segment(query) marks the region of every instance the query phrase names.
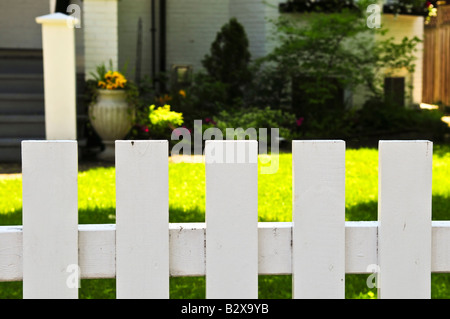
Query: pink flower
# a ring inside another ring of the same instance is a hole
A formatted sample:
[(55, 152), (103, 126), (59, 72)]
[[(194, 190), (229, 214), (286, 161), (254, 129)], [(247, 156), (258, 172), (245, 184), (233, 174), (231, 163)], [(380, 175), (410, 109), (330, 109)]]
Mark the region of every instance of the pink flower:
[(173, 130), (173, 132), (178, 138), (181, 134), (181, 131), (178, 127), (177, 129)]
[(212, 125), (216, 125), (216, 123), (213, 119), (209, 118), (206, 118), (205, 121), (207, 123), (211, 123)]
[(173, 131), (174, 134), (178, 137), (182, 136), (184, 133), (185, 135), (187, 130), (191, 135), (192, 131), (192, 130), (184, 126), (180, 128), (175, 128)]
[(184, 128), (188, 130), (190, 134), (191, 132), (192, 134), (192, 130), (188, 128), (185, 127), (187, 126), (182, 126), (182, 128)]
[(297, 119), (296, 123), (299, 128), (303, 123), (304, 121), (304, 117), (299, 117), (301, 118)]

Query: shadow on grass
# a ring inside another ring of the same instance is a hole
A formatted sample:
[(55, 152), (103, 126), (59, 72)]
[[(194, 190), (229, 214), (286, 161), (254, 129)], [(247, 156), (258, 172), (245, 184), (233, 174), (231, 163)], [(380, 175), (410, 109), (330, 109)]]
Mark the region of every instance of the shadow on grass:
[(79, 210), (78, 215), (79, 224), (115, 224), (115, 207), (109, 207), (107, 208), (82, 209)]
[[(377, 201), (370, 201), (368, 202), (362, 203), (346, 208), (346, 220), (351, 221), (374, 221), (378, 220), (378, 205)], [(438, 221), (441, 220), (450, 220), (450, 196), (438, 195), (432, 195), (432, 220)]]
[[(79, 209), (78, 214), (78, 220), (79, 224), (115, 224), (115, 216), (116, 212), (114, 207), (109, 207), (107, 208)], [(204, 211), (200, 209), (192, 210), (185, 210), (178, 208), (169, 208), (169, 223), (201, 223), (205, 221), (205, 215)], [(0, 214), (0, 226), (13, 226), (22, 225), (22, 209), (17, 209), (11, 212)]]
[[(292, 275), (267, 275), (259, 277), (259, 299), (292, 299)], [(204, 299), (206, 295), (205, 291), (206, 281), (205, 277), (175, 277), (170, 279), (170, 299)], [(79, 299), (116, 299), (115, 279), (90, 279), (81, 281), (81, 287), (79, 293)], [(349, 299), (377, 298), (376, 288), (367, 288), (367, 281), (368, 275), (353, 275), (346, 275), (346, 283), (345, 296)], [(108, 224), (115, 223), (115, 208), (110, 208), (79, 210), (79, 224)], [(377, 201), (370, 201), (346, 208), (346, 219), (352, 221), (372, 221), (377, 220)], [(169, 217), (171, 223), (205, 222), (205, 214), (201, 209), (186, 211), (182, 209), (171, 207)], [(450, 299), (450, 274), (432, 274), (432, 298), (439, 299)], [(450, 200), (449, 196), (434, 195), (432, 199), (433, 209), (433, 220), (450, 220), (450, 213), (449, 206)], [(22, 282), (0, 283), (0, 299), (11, 299), (22, 298)], [(18, 209), (12, 213), (0, 215), (0, 225), (11, 226), (22, 224), (22, 210)]]
[(11, 212), (5, 213), (0, 214), (0, 226), (13, 226), (22, 225), (22, 209), (17, 209)]
[(351, 206), (346, 208), (346, 220), (349, 221), (376, 221), (377, 219), (377, 210), (378, 205), (377, 201), (369, 201), (367, 202), (366, 202)]
[(435, 220), (450, 220), (450, 196), (437, 195), (433, 195), (432, 200), (432, 219)]
[(433, 148), (433, 154), (439, 157), (444, 157), (448, 156), (449, 153), (450, 155), (450, 144), (435, 144)]
[[(79, 224), (115, 224), (115, 208), (98, 208), (96, 209), (79, 210)], [(180, 208), (173, 208), (169, 207), (169, 223), (200, 223), (205, 221), (205, 212), (199, 209), (195, 210), (184, 210)]]
[(201, 223), (205, 222), (205, 214), (204, 210), (200, 209), (197, 209), (185, 210), (181, 208), (176, 208), (170, 207), (169, 210), (169, 222), (172, 223)]
[[(206, 299), (206, 277), (174, 277), (170, 279), (170, 299)], [(257, 298), (264, 299), (292, 299), (292, 276), (288, 275), (281, 276), (259, 276), (258, 285), (259, 294)], [(81, 280), (81, 286), (79, 292), (79, 299), (116, 299), (116, 279), (90, 279), (88, 280)], [(345, 277), (345, 299), (373, 299), (377, 298), (377, 289), (367, 287), (368, 274), (356, 275), (352, 274)], [(433, 273), (431, 276), (431, 295), (432, 299), (449, 299), (450, 281), (450, 274)], [(22, 299), (23, 293), (22, 282), (0, 282), (0, 299)]]

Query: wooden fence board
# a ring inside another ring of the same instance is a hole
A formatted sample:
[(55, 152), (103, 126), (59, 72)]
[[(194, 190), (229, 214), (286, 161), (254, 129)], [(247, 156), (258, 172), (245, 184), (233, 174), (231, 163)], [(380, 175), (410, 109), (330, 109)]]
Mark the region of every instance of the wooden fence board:
[(23, 205), (23, 298), (43, 298), (74, 299), (78, 298), (78, 270), (72, 267), (78, 267), (78, 187), (77, 183), (78, 171), (78, 164), (77, 145), (76, 141), (43, 141), (31, 142), (23, 141), (22, 146)]
[(293, 255), (292, 259), (293, 269), (293, 298), (345, 298), (345, 141), (294, 141), (292, 153), (293, 169)]
[(116, 270), (117, 298), (169, 298), (169, 244), (168, 189), (168, 141), (116, 141)]
[(258, 165), (257, 159), (257, 141), (207, 141), (205, 149), (206, 173), (206, 297), (214, 299), (239, 299), (243, 298), (254, 299), (258, 297)]
[(426, 141), (381, 141), (379, 147), (379, 181), (378, 214), (379, 227), (378, 250), (379, 271), (378, 288), (380, 298), (431, 298), (431, 259), (432, 237), (431, 229), (432, 165), (433, 143)]

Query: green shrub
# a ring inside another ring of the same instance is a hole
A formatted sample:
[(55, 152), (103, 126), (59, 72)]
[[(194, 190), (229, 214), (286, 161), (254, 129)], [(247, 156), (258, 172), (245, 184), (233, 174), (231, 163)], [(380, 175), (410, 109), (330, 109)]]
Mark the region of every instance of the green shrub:
[(171, 131), (184, 124), (183, 115), (184, 114), (172, 111), (170, 105), (166, 105), (157, 108), (154, 104), (149, 107), (149, 116), (150, 124), (149, 131), (153, 138), (157, 138), (170, 139)]
[(231, 103), (238, 98), (242, 98), (244, 93), (244, 88), (251, 80), (252, 75), (249, 69), (249, 65), (251, 57), (248, 47), (249, 43), (244, 27), (238, 22), (236, 18), (232, 18), (222, 28), (217, 34), (215, 41), (211, 44), (210, 54), (205, 56), (202, 63), (211, 79), (218, 81), (226, 85), (227, 98), (225, 102)]
[(355, 113), (354, 121), (356, 124), (356, 134), (397, 133), (403, 133), (414, 132), (427, 138), (431, 138), (437, 141), (442, 141), (445, 134), (449, 132), (448, 126), (441, 120), (444, 114), (438, 110), (416, 109), (410, 109), (392, 106), (379, 100), (369, 100), (363, 108)]
[(436, 142), (443, 142), (446, 133), (450, 133), (449, 126), (441, 120), (443, 113), (438, 110), (410, 109), (390, 106), (379, 100), (371, 100), (361, 109), (357, 110), (335, 111), (337, 112), (330, 111), (321, 118), (309, 117), (305, 117), (301, 132), (299, 132), (301, 138), (306, 138), (311, 139), (320, 138), (343, 139), (365, 141), (375, 141), (379, 139), (430, 139)]
[(173, 100), (171, 102), (173, 110), (183, 113), (185, 121), (189, 125), (193, 124), (193, 121), (203, 119), (209, 116), (217, 115), (221, 110), (225, 109), (227, 92), (226, 94), (226, 85), (219, 81), (213, 79), (205, 73), (200, 72), (193, 75), (193, 81), (192, 85), (184, 90), (182, 95), (177, 92), (172, 92), (172, 96)]
[(306, 116), (305, 118), (303, 127), (300, 133), (300, 138), (311, 139), (345, 139), (355, 134), (357, 134), (355, 130), (355, 118), (354, 120), (355, 112), (353, 111), (334, 111), (330, 110), (327, 114), (319, 118), (317, 117)]
[(193, 74), (191, 86), (183, 88), (184, 93), (182, 97), (178, 93), (179, 87), (173, 86), (174, 92), (171, 93), (174, 98), (172, 105), (173, 109), (184, 114), (187, 123), (193, 123), (193, 121), (217, 115), (222, 111), (242, 107), (244, 98), (249, 93), (248, 86), (250, 85), (252, 77), (251, 64), (251, 56), (248, 48), (249, 44), (244, 27), (235, 18), (231, 18), (221, 29), (217, 34), (216, 38), (211, 45), (209, 54), (206, 55), (202, 61), (204, 69)]
[(204, 130), (210, 127), (216, 127), (221, 130), (221, 131), (225, 139), (226, 136), (226, 129), (231, 128), (235, 129), (242, 128), (244, 131), (250, 128), (254, 128), (257, 133), (257, 138), (260, 139), (259, 133), (259, 129), (267, 128), (267, 137), (270, 138), (271, 128), (279, 128), (279, 136), (287, 140), (292, 140), (296, 134), (297, 122), (296, 116), (294, 114), (277, 109), (273, 109), (269, 107), (263, 108), (256, 108), (251, 108), (239, 109), (232, 111), (221, 111), (218, 115), (211, 119), (207, 118), (203, 127)]

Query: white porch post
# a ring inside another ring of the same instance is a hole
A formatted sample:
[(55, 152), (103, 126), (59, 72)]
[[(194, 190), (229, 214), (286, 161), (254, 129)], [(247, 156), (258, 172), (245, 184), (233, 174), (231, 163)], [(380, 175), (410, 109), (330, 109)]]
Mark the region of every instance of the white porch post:
[(49, 3), (50, 13), (55, 13), (56, 1), (57, 0), (49, 0)]
[(84, 24), (85, 69), (85, 75), (86, 79), (92, 78), (90, 74), (96, 71), (96, 67), (103, 63), (108, 66), (111, 59), (114, 68), (118, 68), (118, 0), (84, 0), (84, 8), (83, 12)]
[(77, 19), (60, 13), (54, 13), (48, 15), (37, 17), (36, 22), (42, 25), (43, 56), (44, 72), (45, 112), (46, 140), (77, 140), (76, 117), (76, 77), (75, 44), (74, 26), (77, 22)]

